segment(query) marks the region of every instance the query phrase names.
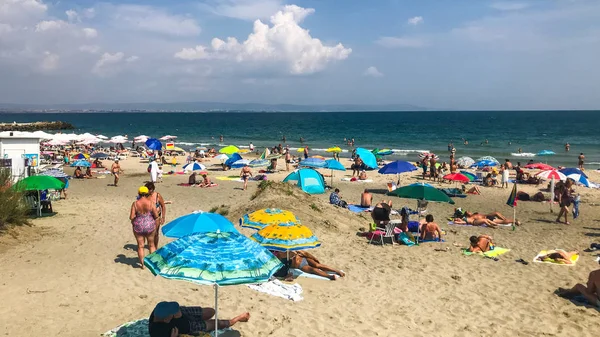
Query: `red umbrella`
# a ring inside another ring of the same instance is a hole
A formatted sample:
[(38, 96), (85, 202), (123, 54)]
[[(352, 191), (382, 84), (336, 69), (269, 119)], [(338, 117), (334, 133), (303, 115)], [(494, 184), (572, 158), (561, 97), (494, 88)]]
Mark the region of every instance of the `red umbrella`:
[(549, 170), (554, 170), (555, 168), (549, 165), (542, 163), (533, 163), (531, 164), (526, 165), (523, 167), (530, 169)]
[(460, 173), (452, 173), (454, 174), (450, 174), (443, 176), (443, 179), (448, 180), (456, 181), (465, 182), (465, 183), (470, 182), (470, 179), (466, 176)]
[(553, 179), (558, 180), (566, 180), (567, 177), (562, 173), (556, 170), (546, 170), (538, 173), (537, 176), (543, 179), (547, 179), (549, 180)]

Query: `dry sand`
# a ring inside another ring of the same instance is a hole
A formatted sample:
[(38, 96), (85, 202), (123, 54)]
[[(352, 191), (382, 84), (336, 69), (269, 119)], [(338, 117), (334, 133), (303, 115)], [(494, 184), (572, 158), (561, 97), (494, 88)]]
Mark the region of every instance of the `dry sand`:
[[(598, 268), (594, 253), (584, 252), (575, 267), (536, 264), (523, 265), (514, 261), (520, 258), (530, 261), (540, 250), (558, 248), (583, 250), (600, 237), (598, 198), (600, 191), (578, 188), (582, 196), (581, 216), (569, 226), (555, 223), (547, 203), (519, 202), (517, 217), (525, 224), (516, 230), (446, 226), (444, 219), (453, 212), (453, 205), (430, 203), (429, 210), (447, 232), (446, 243), (428, 243), (415, 247), (370, 245), (356, 233), (368, 226), (369, 214), (356, 214), (328, 205), (328, 195), (308, 196), (296, 189), (291, 195), (282, 186), (272, 189), (250, 201), (258, 183), (250, 183), (249, 191), (240, 191), (242, 183), (215, 180), (220, 186), (208, 189), (175, 186), (188, 180), (186, 175), (168, 176), (156, 189), (172, 204), (168, 206), (167, 221), (195, 210), (207, 210), (220, 205), (231, 206), (228, 216), (235, 224), (245, 212), (266, 207), (278, 207), (291, 210), (322, 240), (323, 246), (312, 251), (323, 263), (345, 270), (348, 277), (335, 281), (298, 279), (304, 290), (304, 301), (293, 302), (256, 292), (244, 286), (222, 287), (219, 299), (221, 317), (230, 317), (244, 311), (251, 311), (251, 322), (237, 325), (232, 336), (505, 336), (597, 336), (600, 314), (596, 309), (579, 306), (552, 294), (555, 289), (586, 280), (589, 272)], [(155, 277), (148, 271), (136, 267), (137, 257), (128, 214), (137, 189), (148, 177), (145, 164), (131, 158), (121, 162), (126, 171), (118, 187), (109, 186), (113, 178), (72, 181), (68, 199), (54, 203), (56, 215), (33, 220), (34, 227), (14, 230), (0, 237), (0, 286), (2, 297), (0, 312), (0, 334), (7, 336), (96, 336), (127, 321), (147, 317), (158, 301), (171, 300), (190, 305), (213, 306), (213, 288)], [(510, 190), (497, 188), (483, 188), (483, 195), (455, 199), (459, 208), (483, 212), (498, 211), (512, 217), (512, 209), (505, 205)], [(470, 235), (492, 234), (498, 245), (513, 250), (495, 261), (477, 256), (463, 257), (455, 244), (466, 246)], [(374, 183), (352, 183), (339, 181), (345, 173), (337, 173), (333, 185), (340, 188), (345, 199), (356, 204), (363, 188), (384, 189), (389, 178), (372, 173)], [(395, 209), (407, 205), (414, 208), (415, 201), (394, 198)], [(238, 170), (229, 172), (211, 171), (211, 176), (237, 174)], [(268, 178), (279, 182), (287, 173), (281, 172)], [(415, 176), (403, 176), (403, 182), (417, 181)], [(591, 172), (592, 181), (600, 181), (600, 174)], [(532, 186), (522, 186), (528, 193), (537, 190)], [(161, 236), (161, 246), (169, 241)]]

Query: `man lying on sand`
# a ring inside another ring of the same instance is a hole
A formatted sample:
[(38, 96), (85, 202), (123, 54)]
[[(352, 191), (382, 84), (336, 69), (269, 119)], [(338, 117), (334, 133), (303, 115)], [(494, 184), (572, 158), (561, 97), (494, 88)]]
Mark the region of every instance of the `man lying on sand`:
[(241, 314), (232, 319), (226, 320), (219, 320), (209, 319), (215, 315), (215, 311), (213, 308), (191, 307), (180, 306), (177, 302), (159, 302), (149, 317), (149, 331), (150, 337), (176, 337), (180, 334), (198, 334), (201, 332), (207, 332), (214, 331), (216, 325), (221, 329), (229, 328), (239, 322), (247, 322), (251, 316), (248, 312)]
[(453, 220), (457, 224), (469, 224), (475, 226), (480, 226), (484, 225), (495, 228), (499, 225), (504, 224), (511, 224), (513, 223), (519, 227), (522, 223), (511, 218), (507, 218), (499, 212), (494, 212), (487, 214), (481, 214), (477, 212), (473, 213), (465, 211), (462, 218), (457, 218)]
[(470, 239), (470, 245), (468, 249), (466, 249), (470, 252), (479, 252), (483, 253), (494, 249), (493, 237), (486, 235), (481, 235), (479, 236), (471, 236)]
[[(322, 264), (321, 264), (319, 260), (310, 253), (303, 251), (297, 251), (290, 254), (289, 266), (292, 268), (298, 269), (306, 273), (322, 276), (331, 280), (335, 280), (340, 277), (344, 277), (346, 275), (341, 271)], [(283, 252), (273, 252), (275, 256), (282, 260), (286, 260), (287, 253)], [(291, 279), (291, 271), (286, 278), (286, 280)], [(330, 274), (327, 272), (332, 272), (335, 274)]]
[(572, 289), (558, 288), (555, 293), (559, 296), (569, 299), (579, 295), (583, 295), (588, 301), (592, 305), (596, 305), (596, 307), (600, 308), (600, 269), (590, 273), (588, 277), (587, 285), (581, 284), (582, 283), (576, 284)]
[(572, 264), (572, 263), (571, 259), (573, 255), (576, 255), (580, 253), (577, 251), (566, 252), (558, 250), (557, 251), (553, 251), (548, 253), (548, 254), (537, 257), (539, 261), (543, 261), (547, 259), (551, 259), (561, 263), (568, 264)]

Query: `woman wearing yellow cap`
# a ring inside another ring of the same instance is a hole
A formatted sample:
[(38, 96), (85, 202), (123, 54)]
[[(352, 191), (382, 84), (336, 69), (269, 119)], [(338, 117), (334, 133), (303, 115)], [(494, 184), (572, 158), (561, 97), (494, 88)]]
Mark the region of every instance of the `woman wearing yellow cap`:
[(154, 237), (156, 234), (156, 220), (159, 216), (155, 205), (149, 198), (149, 191), (146, 186), (142, 186), (138, 190), (139, 199), (132, 203), (130, 214), (130, 218), (133, 229), (133, 232), (137, 242), (137, 250), (142, 270), (144, 267), (144, 247), (146, 241), (148, 245), (151, 254), (156, 250), (154, 241)]

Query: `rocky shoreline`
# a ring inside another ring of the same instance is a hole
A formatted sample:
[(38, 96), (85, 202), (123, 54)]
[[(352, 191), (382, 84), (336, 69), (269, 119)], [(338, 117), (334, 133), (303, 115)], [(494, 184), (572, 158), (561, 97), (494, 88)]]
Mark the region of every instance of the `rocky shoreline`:
[(45, 121), (44, 122), (22, 123), (0, 123), (0, 131), (20, 131), (57, 130), (70, 130), (76, 128), (71, 124), (66, 122), (58, 121), (53, 121), (49, 122)]

